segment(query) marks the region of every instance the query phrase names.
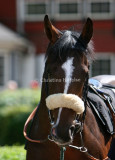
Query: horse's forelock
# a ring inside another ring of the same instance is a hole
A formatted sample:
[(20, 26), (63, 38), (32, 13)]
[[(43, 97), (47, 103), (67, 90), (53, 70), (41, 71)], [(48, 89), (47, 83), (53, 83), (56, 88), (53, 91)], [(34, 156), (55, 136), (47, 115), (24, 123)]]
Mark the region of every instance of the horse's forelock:
[(66, 57), (70, 56), (70, 55), (72, 51), (76, 53), (78, 52), (79, 53), (84, 53), (87, 57), (87, 58), (91, 60), (92, 59), (93, 59), (94, 52), (93, 51), (93, 44), (91, 40), (88, 45), (85, 46), (82, 42), (83, 41), (79, 41), (79, 36), (81, 35), (77, 32), (71, 31), (66, 30), (68, 31), (64, 31), (63, 34), (60, 39), (57, 40), (55, 44), (51, 45), (50, 44), (47, 50), (46, 57), (46, 59), (49, 55), (51, 59), (52, 57), (54, 61), (56, 59), (59, 57), (61, 57), (61, 60), (66, 59)]

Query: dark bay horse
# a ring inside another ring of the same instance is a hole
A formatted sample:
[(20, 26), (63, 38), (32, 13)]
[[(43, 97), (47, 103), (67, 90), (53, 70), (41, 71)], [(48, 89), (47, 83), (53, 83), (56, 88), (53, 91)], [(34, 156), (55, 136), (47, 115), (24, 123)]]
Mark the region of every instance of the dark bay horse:
[[(35, 114), (32, 124), (27, 144), (27, 153), (26, 160), (57, 160), (61, 159), (70, 160), (105, 160), (109, 159), (107, 156), (110, 146), (112, 140), (112, 136), (108, 133), (107, 133), (94, 114), (91, 108), (87, 107), (87, 99), (89, 71), (89, 63), (93, 56), (93, 49), (92, 45), (91, 40), (93, 33), (93, 22), (89, 17), (84, 25), (81, 33), (76, 32), (67, 30), (63, 31), (59, 31), (58, 29), (53, 26), (47, 15), (46, 15), (44, 19), (44, 26), (46, 34), (50, 42), (47, 50), (46, 57), (45, 68), (43, 76), (42, 90), (41, 95), (41, 100), (38, 109), (34, 111), (30, 117), (31, 120)], [(63, 151), (66, 147), (65, 156), (60, 156), (60, 147)]]

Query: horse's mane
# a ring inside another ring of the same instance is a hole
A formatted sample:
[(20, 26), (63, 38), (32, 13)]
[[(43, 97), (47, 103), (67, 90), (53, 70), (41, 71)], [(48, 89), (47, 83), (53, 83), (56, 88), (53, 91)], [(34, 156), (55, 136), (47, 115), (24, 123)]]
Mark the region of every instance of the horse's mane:
[(88, 59), (89, 60), (93, 59), (94, 52), (93, 51), (93, 45), (92, 41), (87, 45), (85, 45), (79, 37), (80, 37), (80, 34), (79, 33), (74, 31), (70, 31), (66, 30), (67, 31), (63, 31), (62, 34), (61, 38), (58, 39), (55, 44), (51, 45), (52, 44), (49, 44), (46, 54), (46, 59), (49, 55), (51, 59), (52, 58), (53, 61), (58, 58), (60, 58), (62, 60), (67, 59), (65, 58), (69, 56), (71, 52), (73, 52), (77, 55), (78, 54), (82, 54), (82, 53), (86, 55)]

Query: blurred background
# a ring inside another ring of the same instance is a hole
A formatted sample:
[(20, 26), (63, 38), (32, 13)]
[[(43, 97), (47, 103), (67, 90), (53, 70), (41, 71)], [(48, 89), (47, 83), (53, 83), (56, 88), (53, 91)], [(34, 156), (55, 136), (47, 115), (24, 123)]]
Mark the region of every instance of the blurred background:
[(97, 61), (91, 65), (91, 71), (90, 76), (93, 76), (101, 74), (115, 74), (115, 12), (115, 0), (6, 0), (0, 2), (0, 86), (1, 88), (7, 85), (8, 80), (15, 80), (19, 87), (29, 87), (31, 80), (36, 80), (40, 83), (43, 71), (44, 65), (44, 56), (48, 42), (46, 37), (44, 33), (43, 20), (45, 14), (48, 14), (54, 25), (61, 30), (70, 28), (75, 25), (79, 30), (82, 29), (82, 25), (87, 17), (93, 18), (94, 26), (94, 33), (93, 38)]
[[(45, 14), (48, 14), (53, 23), (58, 29), (63, 30), (68, 29), (73, 27), (76, 29), (81, 30), (84, 22), (87, 17), (93, 18), (94, 26), (94, 31), (93, 40), (94, 44), (96, 61), (91, 64), (90, 73), (90, 77), (102, 74), (108, 74), (115, 75), (115, 0), (1, 0), (0, 3), (0, 146), (17, 144), (21, 145), (25, 143), (22, 132), (24, 123), (29, 114), (39, 101), (40, 97), (40, 91), (41, 79), (44, 68), (44, 59), (45, 53), (48, 43), (48, 41), (44, 32), (43, 20)], [(0, 155), (2, 160), (7, 160), (6, 154)], [(2, 146), (1, 150), (4, 148)], [(18, 159), (22, 159), (22, 157)]]

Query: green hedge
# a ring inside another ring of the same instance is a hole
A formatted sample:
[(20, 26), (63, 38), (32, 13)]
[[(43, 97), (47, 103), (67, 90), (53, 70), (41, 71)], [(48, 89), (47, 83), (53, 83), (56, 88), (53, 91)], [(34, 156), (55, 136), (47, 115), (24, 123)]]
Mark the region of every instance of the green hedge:
[(40, 90), (24, 89), (20, 89), (13, 91), (7, 90), (0, 92), (0, 107), (9, 106), (19, 106), (24, 105), (33, 106), (37, 104), (40, 98)]
[(3, 146), (5, 147), (0, 147), (0, 160), (25, 160), (26, 155), (26, 151), (24, 150), (24, 146), (13, 146), (11, 147), (7, 146)]
[(5, 145), (20, 144), (24, 144), (25, 142), (25, 140), (23, 134), (23, 127), (25, 122), (31, 111), (35, 108), (39, 101), (40, 97), (40, 91), (32, 90), (18, 90), (16, 91), (5, 91), (1, 93), (0, 94), (0, 145)]

